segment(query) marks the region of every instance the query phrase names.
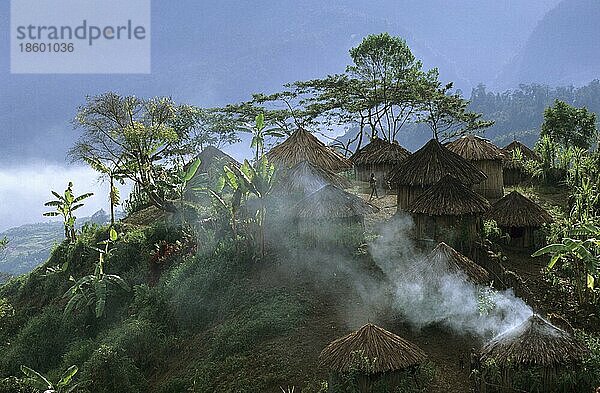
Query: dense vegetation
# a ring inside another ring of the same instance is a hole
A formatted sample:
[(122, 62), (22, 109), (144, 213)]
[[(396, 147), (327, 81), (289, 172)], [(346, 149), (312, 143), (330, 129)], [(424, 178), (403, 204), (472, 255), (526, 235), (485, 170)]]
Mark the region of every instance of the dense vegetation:
[[(127, 205), (128, 218), (108, 225), (86, 224), (78, 231), (73, 213), (90, 194), (74, 195), (71, 183), (63, 194), (52, 192), (56, 199), (47, 203), (62, 217), (65, 240), (54, 248), (48, 260), (29, 274), (14, 278), (0, 287), (0, 392), (259, 392), (301, 388), (303, 392), (325, 392), (327, 375), (317, 365), (318, 352), (345, 328), (348, 309), (335, 306), (359, 303), (356, 292), (385, 287), (386, 278), (367, 250), (363, 227), (328, 233), (335, 244), (317, 247), (289, 229), (288, 213), (290, 202), (278, 203), (270, 195), (278, 174), (264, 153), (267, 138), (279, 138), (293, 126), (356, 126), (358, 145), (364, 136), (393, 140), (408, 133), (404, 125), (426, 126), (425, 136), (443, 140), (492, 125), (470, 109), (460, 94), (441, 84), (436, 70), (423, 71), (403, 40), (386, 34), (370, 36), (350, 52), (353, 63), (342, 74), (284, 86), (284, 91), (270, 96), (257, 95), (251, 101), (211, 110), (176, 103), (166, 98), (144, 99), (110, 93), (90, 98), (79, 108), (75, 121), (81, 137), (70, 153), (72, 159), (85, 162), (109, 179), (111, 210), (118, 202), (118, 183), (126, 179), (135, 185)], [(537, 254), (551, 254), (543, 308), (569, 316), (575, 328), (583, 334), (599, 334), (600, 177), (598, 150), (591, 150), (597, 139), (594, 114), (559, 101), (544, 112), (543, 135), (535, 147), (540, 160), (522, 160), (517, 152), (514, 158), (532, 175), (527, 192), (538, 194), (548, 187), (560, 188), (566, 196), (554, 213), (556, 221), (545, 235), (553, 243)], [(253, 161), (216, 167), (216, 173), (197, 171), (202, 162), (194, 157), (205, 146), (238, 141), (238, 132), (252, 132)], [(600, 348), (592, 335), (584, 337), (594, 354), (585, 366), (592, 382), (598, 376)], [(423, 369), (423, 379), (405, 387), (404, 392), (427, 391), (436, 367)], [(518, 108), (516, 94), (506, 97), (489, 96), (490, 104), (509, 112)], [(488, 223), (488, 239), (497, 257), (502, 257), (501, 235)], [(347, 151), (353, 140), (337, 141), (337, 147)], [(483, 104), (475, 98), (470, 108)], [(387, 304), (377, 304), (385, 314)]]
[(516, 89), (500, 93), (488, 92), (483, 84), (473, 90), (470, 99), (470, 109), (474, 111), (484, 113), (488, 119), (493, 119), (495, 123), (486, 130), (486, 136), (496, 141), (498, 145), (503, 146), (517, 138), (531, 147), (536, 142), (543, 122), (545, 110), (557, 100), (578, 107), (583, 107), (592, 113), (600, 114), (600, 81), (594, 80), (587, 85), (579, 87), (570, 86), (553, 88), (548, 86), (539, 84), (523, 85)]

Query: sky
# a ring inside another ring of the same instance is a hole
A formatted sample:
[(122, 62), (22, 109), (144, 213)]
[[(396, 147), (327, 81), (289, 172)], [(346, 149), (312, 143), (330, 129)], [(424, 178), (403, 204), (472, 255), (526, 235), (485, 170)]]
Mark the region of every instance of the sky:
[[(84, 103), (86, 97), (110, 91), (141, 96), (172, 96), (176, 101), (209, 107), (247, 99), (253, 92), (275, 92), (283, 83), (341, 72), (348, 63), (348, 49), (358, 44), (365, 35), (385, 31), (404, 37), (417, 57), (422, 59), (426, 67), (439, 67), (442, 79), (453, 82), (467, 94), (480, 82), (492, 87), (505, 65), (513, 59), (543, 16), (558, 4), (559, 0), (377, 0), (357, 0), (324, 2), (315, 0), (219, 1), (180, 0), (176, 2), (154, 0), (152, 4), (151, 53), (151, 73), (146, 75), (111, 74), (107, 75), (55, 74), (28, 75), (10, 74), (10, 1), (0, 1), (0, 147), (0, 230), (21, 224), (41, 221), (42, 204), (49, 198), (51, 189), (59, 191), (71, 180), (79, 192), (93, 191), (97, 193), (81, 214), (91, 213), (101, 207), (108, 209), (107, 202), (96, 175), (88, 169), (70, 165), (64, 155), (78, 136), (71, 123), (78, 107)], [(239, 159), (246, 150), (234, 146), (228, 151)]]

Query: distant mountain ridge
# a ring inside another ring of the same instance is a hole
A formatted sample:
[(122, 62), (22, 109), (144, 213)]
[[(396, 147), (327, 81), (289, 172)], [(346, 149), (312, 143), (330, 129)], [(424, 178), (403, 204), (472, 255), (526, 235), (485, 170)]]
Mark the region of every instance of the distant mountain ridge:
[(600, 28), (598, 24), (600, 17), (600, 0), (564, 0), (556, 7), (547, 13), (534, 30), (520, 52), (504, 69), (498, 79), (498, 87), (502, 89), (515, 87), (522, 83), (541, 83), (553, 85), (582, 85), (600, 77)]
[[(58, 221), (52, 221), (43, 223), (28, 224), (6, 230), (0, 234), (0, 238), (7, 236), (9, 243), (5, 251), (0, 254), (0, 272), (9, 275), (19, 275), (30, 271), (47, 260), (54, 245), (64, 240), (64, 227), (62, 222)], [(103, 210), (99, 210), (91, 216), (78, 219), (78, 228), (87, 223), (106, 224), (110, 219), (107, 213)]]

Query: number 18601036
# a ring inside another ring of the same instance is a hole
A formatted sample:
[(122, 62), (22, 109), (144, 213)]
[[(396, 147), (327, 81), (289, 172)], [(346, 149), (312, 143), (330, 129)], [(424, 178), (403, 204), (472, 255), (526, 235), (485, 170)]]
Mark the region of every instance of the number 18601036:
[(26, 53), (41, 53), (45, 52), (52, 53), (50, 52), (59, 53), (67, 53), (74, 52), (75, 48), (73, 43), (59, 42), (55, 43), (20, 43), (19, 46), (20, 51)]

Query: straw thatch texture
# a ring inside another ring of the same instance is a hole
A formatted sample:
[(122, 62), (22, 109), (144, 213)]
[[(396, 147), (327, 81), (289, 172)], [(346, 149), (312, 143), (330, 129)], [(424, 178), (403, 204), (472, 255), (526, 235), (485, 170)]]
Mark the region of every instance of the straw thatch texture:
[(409, 156), (410, 152), (397, 143), (393, 143), (379, 138), (374, 138), (371, 142), (356, 152), (351, 158), (352, 162), (356, 165), (360, 165), (397, 164)]
[(473, 186), (473, 190), (491, 199), (496, 199), (502, 197), (504, 184), (502, 163), (505, 157), (504, 151), (496, 146), (486, 139), (472, 135), (467, 135), (447, 144), (447, 148), (472, 163), (488, 177), (485, 180)]
[(448, 271), (452, 273), (460, 273), (465, 274), (470, 281), (476, 284), (486, 284), (490, 282), (489, 274), (485, 269), (443, 242), (440, 242), (433, 251), (427, 255), (426, 260), (428, 264), (434, 267), (435, 271)]
[(351, 158), (355, 168), (356, 179), (359, 181), (369, 182), (371, 173), (374, 174), (380, 186), (387, 190), (391, 190), (389, 183), (390, 173), (396, 165), (409, 156), (410, 152), (402, 147), (397, 142), (391, 143), (385, 140), (379, 138), (375, 138), (368, 144), (356, 152)]
[(519, 150), (524, 160), (539, 160), (539, 156), (531, 149), (522, 143), (518, 141), (514, 141), (504, 147), (505, 155), (504, 153), (505, 158), (504, 163), (505, 167), (519, 167), (522, 165), (514, 160), (513, 159), (513, 152)]
[(425, 214), (431, 216), (454, 216), (483, 213), (489, 209), (490, 205), (487, 200), (464, 185), (452, 175), (446, 175), (434, 185), (425, 191), (411, 203), (407, 210), (408, 212), (418, 214)]
[(339, 188), (346, 188), (350, 186), (350, 182), (343, 177), (334, 173), (311, 164), (307, 161), (303, 161), (286, 170), (273, 187), (273, 195), (299, 195), (303, 196), (308, 195), (316, 191), (329, 184), (333, 185)]
[(334, 172), (338, 172), (346, 170), (352, 167), (351, 162), (340, 154), (327, 146), (311, 133), (301, 128), (300, 128), (284, 141), (271, 149), (266, 155), (268, 160), (276, 166), (282, 168), (290, 168), (303, 161), (308, 161), (312, 164), (321, 168)]
[(500, 160), (504, 159), (504, 154), (503, 150), (499, 148), (486, 139), (473, 135), (466, 135), (455, 140), (447, 144), (446, 147), (451, 151), (470, 161), (495, 160)]
[(427, 356), (419, 347), (388, 331), (372, 324), (366, 324), (357, 331), (349, 334), (330, 343), (319, 355), (320, 365), (338, 373), (347, 372), (362, 364), (357, 361), (357, 356), (368, 359), (369, 367), (360, 371), (366, 374), (374, 374), (406, 369), (421, 364), (426, 360)]
[(544, 224), (552, 223), (553, 219), (548, 212), (536, 203), (515, 190), (495, 203), (486, 215), (487, 218), (495, 220), (500, 227), (540, 227)]
[(356, 196), (332, 185), (327, 185), (298, 202), (295, 208), (295, 216), (300, 219), (317, 220), (325, 218), (336, 219), (340, 219), (358, 217), (362, 217), (367, 214), (376, 213), (379, 209)]
[(398, 185), (426, 187), (436, 183), (447, 174), (451, 174), (463, 184), (470, 185), (478, 183), (486, 179), (486, 175), (462, 157), (452, 152), (443, 146), (436, 140), (432, 139), (420, 149), (411, 155), (394, 168), (390, 177), (390, 181), (394, 184)]
[(507, 186), (517, 185), (531, 178), (531, 175), (527, 173), (522, 162), (518, 160), (513, 159), (513, 153), (518, 150), (520, 151), (523, 159), (526, 160), (532, 160), (536, 161), (539, 160), (539, 156), (535, 152), (525, 145), (518, 141), (514, 141), (504, 148), (505, 152), (505, 158), (503, 162), (503, 170), (504, 184)]
[(566, 366), (580, 363), (588, 352), (587, 348), (577, 340), (566, 332), (554, 326), (539, 316), (534, 314), (520, 325), (498, 336), (484, 346), (481, 352), (481, 360), (494, 360), (498, 366), (506, 368), (517, 367), (521, 365), (551, 367)]

